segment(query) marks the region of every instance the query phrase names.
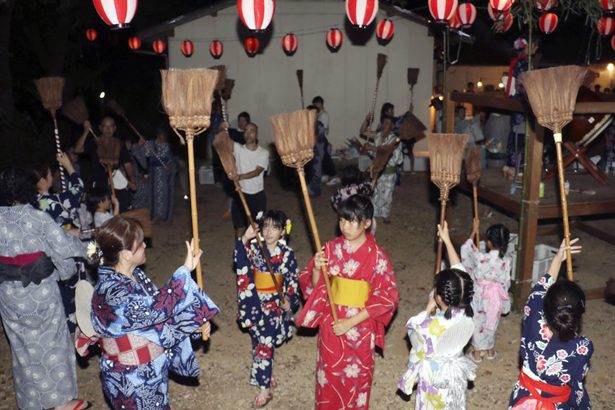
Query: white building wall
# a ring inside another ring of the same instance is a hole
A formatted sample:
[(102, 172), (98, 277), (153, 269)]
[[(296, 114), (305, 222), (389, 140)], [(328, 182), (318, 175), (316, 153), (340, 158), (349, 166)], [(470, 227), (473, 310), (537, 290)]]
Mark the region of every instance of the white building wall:
[[(336, 147), (343, 147), (347, 138), (357, 136), (362, 121), (370, 108), (376, 80), (376, 61), (378, 52), (386, 54), (389, 58), (381, 80), (376, 110), (378, 114), (381, 104), (387, 101), (394, 103), (398, 115), (408, 110), (410, 93), (406, 78), (407, 67), (420, 67), (419, 82), (414, 89), (415, 113), (425, 124), (429, 124), (429, 105), (432, 83), (433, 38), (428, 36), (428, 28), (394, 16), (395, 34), (391, 42), (384, 46), (378, 44), (375, 33), (364, 46), (352, 45), (344, 28), (345, 12), (343, 2), (278, 0), (272, 27), (272, 38), (268, 45), (261, 44), (261, 52), (251, 59), (245, 52), (237, 31), (241, 24), (235, 7), (231, 7), (217, 13), (217, 17), (207, 16), (175, 28), (175, 36), (169, 38), (169, 66), (176, 68), (208, 67), (223, 64), (227, 66), (228, 77), (236, 80), (228, 112), (233, 119), (241, 111), (248, 111), (259, 128), (260, 139), (264, 146), (274, 140), (269, 119), (270, 115), (301, 109), (296, 69), (303, 69), (305, 105), (309, 104), (313, 96), (320, 95), (325, 99), (325, 108), (330, 114), (330, 142)], [(335, 53), (330, 52), (325, 43), (326, 30), (336, 26), (345, 34), (341, 49)], [(298, 50), (293, 56), (286, 56), (281, 47), (281, 37), (288, 32), (294, 32), (298, 37)], [(219, 38), (224, 44), (224, 55), (218, 60), (214, 60), (209, 53), (209, 42)], [(195, 50), (192, 58), (185, 58), (181, 53), (181, 43), (185, 38), (194, 41)], [(386, 17), (381, 10), (377, 21)]]

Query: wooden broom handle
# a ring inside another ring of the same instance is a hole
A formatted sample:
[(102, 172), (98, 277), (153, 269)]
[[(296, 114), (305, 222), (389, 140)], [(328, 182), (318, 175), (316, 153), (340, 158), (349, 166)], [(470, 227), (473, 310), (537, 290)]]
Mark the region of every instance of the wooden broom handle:
[[(186, 138), (188, 150), (188, 160), (189, 182), (192, 223), (193, 244), (194, 248), (193, 250), (194, 254), (198, 254), (200, 248), (200, 244), (198, 226), (198, 212), (196, 198), (195, 166), (194, 153), (194, 130), (188, 129), (186, 131)], [(201, 263), (200, 258), (196, 266), (196, 273), (197, 283), (200, 289), (203, 290), (203, 280)], [(202, 327), (202, 340), (208, 340), (205, 327), (208, 325), (204, 324)]]
[[(56, 149), (56, 153), (59, 154), (62, 152), (61, 147), (58, 127), (55, 112), (51, 111), (54, 127), (54, 137)], [(66, 181), (64, 173), (64, 167), (59, 163), (60, 176), (61, 180), (61, 187), (63, 192), (66, 191), (67, 187)]]
[(268, 269), (281, 302), (284, 303), (285, 301), (284, 295), (281, 286), (276, 279), (270, 260), (267, 254), (263, 243), (262, 242), (256, 229), (256, 226), (251, 213), (245, 197), (237, 180), (233, 180), (235, 185), (236, 190), (239, 196), (245, 211), (250, 224), (252, 228), (256, 233), (255, 237), (264, 259), (266, 263)]
[(110, 188), (112, 197), (115, 197), (115, 189), (113, 179), (112, 168), (110, 164), (105, 164), (104, 166), (107, 172), (109, 183)]
[[(474, 216), (474, 220), (477, 221), (479, 220), (478, 205), (478, 193), (477, 184), (475, 181), (472, 185), (473, 193), (473, 200)], [(478, 231), (477, 229), (475, 238), (476, 240), (476, 245), (478, 249), (480, 245), (480, 238), (479, 229)]]
[[(317, 251), (320, 252), (322, 246), (315, 220), (305, 178), (305, 173), (303, 167), (297, 169), (300, 181), (305, 204)], [(324, 266), (321, 269), (326, 288), (327, 295), (331, 309), (333, 318), (335, 323), (338, 323), (338, 318), (335, 304), (332, 296), (331, 285), (329, 279), (328, 269)]]
[(556, 144), (557, 161), (559, 185), (561, 201), (563, 226), (564, 226), (564, 237), (566, 248), (566, 267), (568, 280), (572, 281), (573, 279), (572, 259), (570, 249), (570, 232), (568, 214), (567, 199), (564, 186), (565, 183), (564, 178), (564, 171), (561, 144), (562, 146), (561, 137), (561, 133), (554, 133), (554, 137)]
[[(435, 272), (434, 274), (436, 274), (440, 271), (442, 256), (443, 247), (443, 243), (442, 238), (438, 235), (438, 242), (436, 259)], [(440, 220), (440, 227), (444, 226), (445, 219), (446, 213), (446, 208), (447, 202), (445, 199), (441, 199)]]

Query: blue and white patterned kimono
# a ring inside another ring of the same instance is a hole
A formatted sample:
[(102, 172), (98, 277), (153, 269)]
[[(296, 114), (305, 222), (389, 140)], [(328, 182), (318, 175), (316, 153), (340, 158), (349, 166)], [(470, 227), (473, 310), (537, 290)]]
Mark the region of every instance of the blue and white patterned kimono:
[(238, 303), (238, 321), (243, 328), (248, 328), (252, 341), (253, 360), (251, 374), (250, 384), (264, 388), (269, 388), (271, 383), (275, 347), (281, 345), (292, 336), (292, 329), (291, 325), (292, 313), (299, 307), (300, 299), (297, 274), (298, 270), (294, 252), (284, 241), (280, 240), (270, 260), (274, 273), (283, 275), (282, 289), (286, 298), (290, 301), (292, 311), (284, 312), (281, 308), (278, 293), (257, 293), (254, 277), (254, 269), (263, 272), (268, 272), (267, 265), (255, 240), (245, 245), (240, 239), (236, 243), (234, 258), (236, 267)]
[(129, 409), (169, 409), (168, 390), (168, 372), (171, 371), (182, 376), (195, 377), (199, 375), (199, 369), (188, 337), (220, 311), (213, 302), (198, 286), (193, 280), (187, 267), (183, 266), (178, 269), (160, 291), (141, 269), (137, 268), (133, 273), (133, 280), (109, 267), (101, 266), (98, 271), (99, 280), (95, 288), (92, 303), (92, 320), (94, 329), (101, 337), (118, 338), (131, 334), (144, 338), (164, 348), (166, 352), (150, 362), (133, 367), (124, 366), (111, 360), (103, 354), (100, 360), (102, 384), (105, 395), (114, 408)]
[(74, 228), (81, 228), (78, 212), (83, 194), (84, 190), (84, 184), (78, 173), (74, 172), (68, 178), (68, 185), (67, 190), (58, 194), (51, 194), (48, 192), (38, 193), (36, 207), (48, 214), (61, 226), (72, 224)]

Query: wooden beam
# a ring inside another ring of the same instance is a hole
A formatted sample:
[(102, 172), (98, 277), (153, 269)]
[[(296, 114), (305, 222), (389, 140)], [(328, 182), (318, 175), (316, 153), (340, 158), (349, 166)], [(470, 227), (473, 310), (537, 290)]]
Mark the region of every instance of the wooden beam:
[(524, 183), (525, 188), (521, 205), (523, 209), (523, 218), (520, 222), (519, 230), (522, 234), (518, 243), (516, 280), (515, 287), (515, 307), (518, 311), (524, 304), (531, 291), (531, 284), (539, 214), (539, 185), (542, 175), (542, 161), (544, 134), (544, 129), (535, 122), (535, 129), (529, 127), (529, 134), (526, 139), (528, 157), (525, 158)]
[(579, 220), (575, 220), (575, 227), (578, 229), (590, 234), (595, 237), (596, 237), (613, 245), (615, 245), (615, 233), (604, 230), (599, 229), (592, 225)]
[(601, 101), (603, 102), (577, 102), (574, 112), (576, 114), (596, 114), (611, 113), (615, 113), (615, 103), (613, 102)]

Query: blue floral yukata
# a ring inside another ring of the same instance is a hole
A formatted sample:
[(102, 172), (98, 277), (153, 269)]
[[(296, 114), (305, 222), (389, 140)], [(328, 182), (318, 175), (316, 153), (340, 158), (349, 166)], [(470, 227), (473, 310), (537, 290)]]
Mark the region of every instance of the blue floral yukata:
[(278, 295), (275, 291), (259, 292), (255, 281), (255, 274), (265, 273), (269, 275), (266, 263), (256, 242), (245, 244), (239, 239), (236, 243), (234, 259), (236, 265), (238, 306), (238, 320), (241, 326), (248, 329), (252, 342), (253, 361), (252, 366), (250, 384), (264, 388), (269, 388), (271, 383), (275, 347), (281, 345), (292, 336), (292, 312), (298, 308), (300, 303), (300, 296), (298, 292), (297, 265), (294, 252), (283, 240), (278, 241), (278, 245), (270, 257), (270, 261), (274, 272), (280, 280), (285, 297), (289, 299), (292, 311), (286, 312), (282, 310)]
[[(583, 335), (565, 342), (559, 340), (548, 327), (544, 313), (544, 298), (548, 289), (556, 281), (548, 274), (540, 278), (533, 288), (524, 308), (523, 330), (520, 346), (520, 357), (523, 363), (520, 377), (513, 388), (509, 404), (509, 409), (532, 409), (541, 408), (558, 410), (591, 409), (591, 403), (583, 382), (589, 369), (589, 362), (594, 350), (591, 340)], [(564, 399), (553, 398), (554, 394), (533, 395), (529, 389), (534, 390), (532, 384), (549, 384), (539, 389), (543, 391), (569, 390), (569, 395)]]
[(110, 338), (118, 340), (127, 335), (136, 335), (164, 349), (164, 353), (146, 363), (135, 366), (127, 366), (111, 359), (104, 349), (100, 359), (101, 375), (104, 393), (114, 409), (170, 409), (168, 397), (168, 371), (182, 376), (198, 377), (199, 370), (190, 341), (189, 336), (200, 330), (201, 326), (219, 312), (218, 308), (193, 280), (187, 267), (181, 266), (162, 288), (158, 289), (141, 269), (137, 268), (133, 273), (134, 280), (108, 267), (99, 267), (99, 280), (95, 288), (92, 303), (92, 320), (94, 329), (101, 338)]

